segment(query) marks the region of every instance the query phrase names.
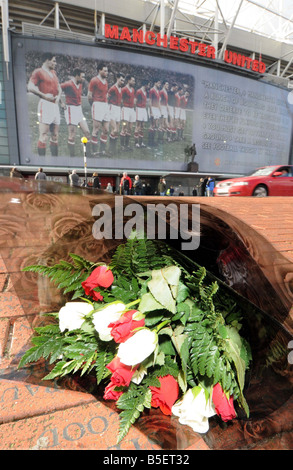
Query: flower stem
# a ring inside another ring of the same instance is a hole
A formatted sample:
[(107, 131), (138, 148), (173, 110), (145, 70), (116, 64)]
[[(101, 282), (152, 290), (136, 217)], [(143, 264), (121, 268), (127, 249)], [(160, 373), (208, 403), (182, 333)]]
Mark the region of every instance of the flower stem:
[(162, 322), (155, 328), (156, 333), (166, 325), (170, 323), (170, 320), (166, 320)]
[(131, 302), (125, 306), (127, 307), (125, 308), (130, 309), (128, 308), (140, 302), (141, 299), (140, 298), (136, 300)]

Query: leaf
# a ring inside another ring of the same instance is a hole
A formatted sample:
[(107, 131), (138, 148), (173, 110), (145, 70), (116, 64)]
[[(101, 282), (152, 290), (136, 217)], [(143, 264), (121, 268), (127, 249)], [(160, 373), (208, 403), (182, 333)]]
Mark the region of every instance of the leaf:
[(159, 345), (159, 350), (163, 352), (167, 355), (173, 356), (177, 353), (176, 352), (168, 335), (164, 334), (165, 335), (160, 336)]
[(156, 301), (157, 301), (162, 305), (168, 310), (175, 314), (176, 310), (176, 304), (168, 284), (162, 273), (162, 270), (152, 271), (152, 279), (148, 283), (148, 287)]
[(58, 362), (51, 372), (41, 380), (50, 380), (55, 378), (58, 376), (62, 375), (63, 371), (63, 367), (66, 365), (66, 361), (62, 361)]
[(185, 372), (182, 370), (181, 369), (178, 375), (178, 384), (183, 393), (185, 393), (187, 389), (187, 380)]
[(140, 312), (144, 313), (149, 312), (151, 312), (155, 310), (165, 309), (165, 308), (162, 304), (157, 301), (151, 293), (147, 293), (142, 295), (140, 303), (138, 308)]
[(187, 298), (190, 293), (189, 289), (186, 285), (181, 282), (179, 282), (178, 286), (178, 290), (176, 298), (177, 303), (183, 302)]
[(177, 297), (178, 293), (179, 279), (180, 281), (181, 272), (180, 268), (176, 266), (170, 266), (162, 269), (162, 274), (171, 288), (172, 294), (175, 300)]
[(242, 343), (241, 338), (237, 331), (233, 328), (227, 327), (228, 337), (226, 341), (226, 353), (233, 361), (236, 369), (239, 386), (241, 393), (244, 387), (245, 373), (245, 361), (241, 358), (240, 354)]
[(131, 384), (128, 390), (119, 397), (117, 404), (118, 409), (123, 410), (120, 414), (119, 418), (120, 418), (118, 439), (117, 443), (121, 442), (128, 432), (131, 426), (138, 418), (145, 408), (151, 408), (151, 404), (152, 394), (149, 388), (138, 387)]

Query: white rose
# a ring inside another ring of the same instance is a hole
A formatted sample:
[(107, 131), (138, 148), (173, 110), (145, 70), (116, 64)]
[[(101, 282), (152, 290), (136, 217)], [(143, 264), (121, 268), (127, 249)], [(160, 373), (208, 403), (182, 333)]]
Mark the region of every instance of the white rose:
[(130, 366), (139, 364), (152, 354), (156, 347), (158, 341), (156, 333), (148, 329), (141, 329), (123, 343), (120, 344), (118, 350), (117, 354), (123, 364)]
[(59, 312), (59, 327), (62, 333), (66, 328), (70, 331), (80, 328), (84, 320), (84, 316), (91, 312), (93, 310), (93, 306), (91, 304), (84, 302), (67, 302), (64, 307), (61, 308)]
[(119, 302), (115, 302), (100, 310), (93, 315), (93, 323), (96, 330), (99, 334), (100, 339), (103, 341), (109, 341), (113, 340), (113, 338), (110, 333), (111, 333), (111, 328), (107, 328), (109, 324), (118, 320), (124, 311), (126, 307), (123, 303)]
[(131, 381), (138, 385), (140, 384), (143, 378), (147, 373), (147, 369), (145, 367), (141, 366), (135, 371), (131, 379)]
[(199, 388), (199, 387), (195, 387), (194, 389), (190, 389), (185, 393), (183, 397), (180, 401), (173, 405), (172, 412), (175, 416), (179, 417), (179, 421), (181, 424), (190, 426), (195, 432), (202, 433), (206, 433), (209, 429), (209, 425), (208, 418), (216, 414), (210, 397), (208, 401), (206, 399), (204, 390), (200, 387), (200, 391), (196, 394)]

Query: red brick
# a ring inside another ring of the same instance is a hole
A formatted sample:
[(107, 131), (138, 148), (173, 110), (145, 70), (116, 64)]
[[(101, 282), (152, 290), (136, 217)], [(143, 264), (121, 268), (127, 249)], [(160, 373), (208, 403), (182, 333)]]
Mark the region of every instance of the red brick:
[(23, 419), (10, 423), (0, 425), (0, 441), (2, 450), (39, 450), (43, 449), (50, 450), (113, 450), (117, 449), (128, 450), (160, 450), (159, 446), (150, 442), (146, 436), (136, 428), (132, 427), (123, 441), (117, 446), (117, 440), (119, 425), (118, 414), (99, 402), (77, 406), (63, 410), (56, 411), (49, 414)]
[(6, 423), (24, 419), (30, 417), (37, 416), (63, 409), (67, 409), (78, 405), (97, 401), (92, 395), (85, 393), (61, 389), (50, 386), (46, 386), (46, 382), (40, 385), (33, 384), (10, 380), (0, 379), (0, 423)]

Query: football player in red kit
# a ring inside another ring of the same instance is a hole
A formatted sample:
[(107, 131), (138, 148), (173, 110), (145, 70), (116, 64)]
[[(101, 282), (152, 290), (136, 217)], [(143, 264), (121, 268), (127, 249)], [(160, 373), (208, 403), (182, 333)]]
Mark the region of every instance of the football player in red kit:
[(126, 84), (122, 90), (122, 117), (123, 125), (122, 130), (120, 135), (121, 137), (121, 146), (125, 149), (130, 149), (129, 144), (131, 136), (133, 126), (136, 121), (136, 115), (134, 107), (135, 95), (135, 91), (134, 87), (135, 83), (135, 77), (131, 75), (127, 75), (125, 79)]
[(92, 113), (93, 125), (91, 143), (92, 141), (92, 149), (95, 154), (98, 150), (98, 134), (101, 129), (100, 142), (100, 152), (105, 155), (106, 151), (106, 147), (109, 129), (109, 106), (107, 98), (108, 88), (108, 84), (107, 80), (108, 74), (108, 67), (104, 63), (98, 64), (98, 75), (92, 78), (89, 84), (88, 91), (88, 99), (92, 109)]
[(44, 53), (42, 57), (42, 66), (34, 70), (30, 78), (27, 89), (29, 92), (41, 97), (38, 106), (39, 138), (37, 146), (38, 148), (38, 154), (41, 156), (45, 156), (46, 152), (46, 146), (50, 132), (50, 147), (52, 156), (58, 156), (58, 140), (60, 121), (60, 114), (59, 105), (61, 94), (61, 88), (55, 70), (57, 64), (55, 55), (52, 53)]
[(169, 82), (164, 80), (162, 88), (159, 93), (160, 99), (160, 103), (161, 115), (159, 131), (159, 139), (158, 137), (159, 142), (163, 142), (164, 131), (165, 132), (167, 132), (168, 126), (168, 98)]
[(184, 136), (183, 136), (186, 123), (186, 110), (189, 98), (189, 92), (186, 90), (182, 96), (180, 98), (180, 139), (183, 140)]
[(142, 80), (142, 86), (137, 90), (135, 99), (136, 109), (136, 124), (135, 135), (134, 133), (137, 148), (143, 148), (147, 146), (143, 143), (144, 132), (144, 125), (148, 120), (148, 115), (147, 106), (148, 98), (147, 94), (150, 84), (148, 80)]
[(175, 110), (175, 105), (177, 100), (175, 98), (175, 94), (176, 94), (178, 90), (178, 86), (176, 83), (172, 83), (170, 88), (168, 92), (168, 104), (169, 124), (169, 130), (168, 141), (171, 142), (176, 139), (176, 129)]
[(83, 83), (85, 79), (85, 75), (83, 71), (79, 69), (75, 69), (71, 79), (61, 84), (61, 88), (65, 95), (65, 99), (66, 107), (64, 113), (66, 122), (68, 126), (68, 145), (70, 157), (75, 155), (75, 141), (76, 137), (77, 127), (79, 125), (85, 137), (90, 141), (90, 134), (87, 122), (83, 114), (82, 107), (82, 91)]
[(125, 81), (125, 77), (123, 73), (118, 73), (116, 83), (109, 89), (108, 94), (108, 98), (110, 118), (110, 151), (114, 153), (116, 152), (117, 141), (119, 133), (121, 117), (122, 88)]
[(151, 124), (149, 130), (149, 144), (150, 146), (154, 146), (154, 142), (156, 130), (160, 129), (159, 128), (160, 119), (161, 115), (160, 104), (160, 95), (159, 93), (161, 85), (161, 81), (158, 79), (156, 79), (153, 86), (150, 90), (149, 94), (150, 108), (150, 116)]

